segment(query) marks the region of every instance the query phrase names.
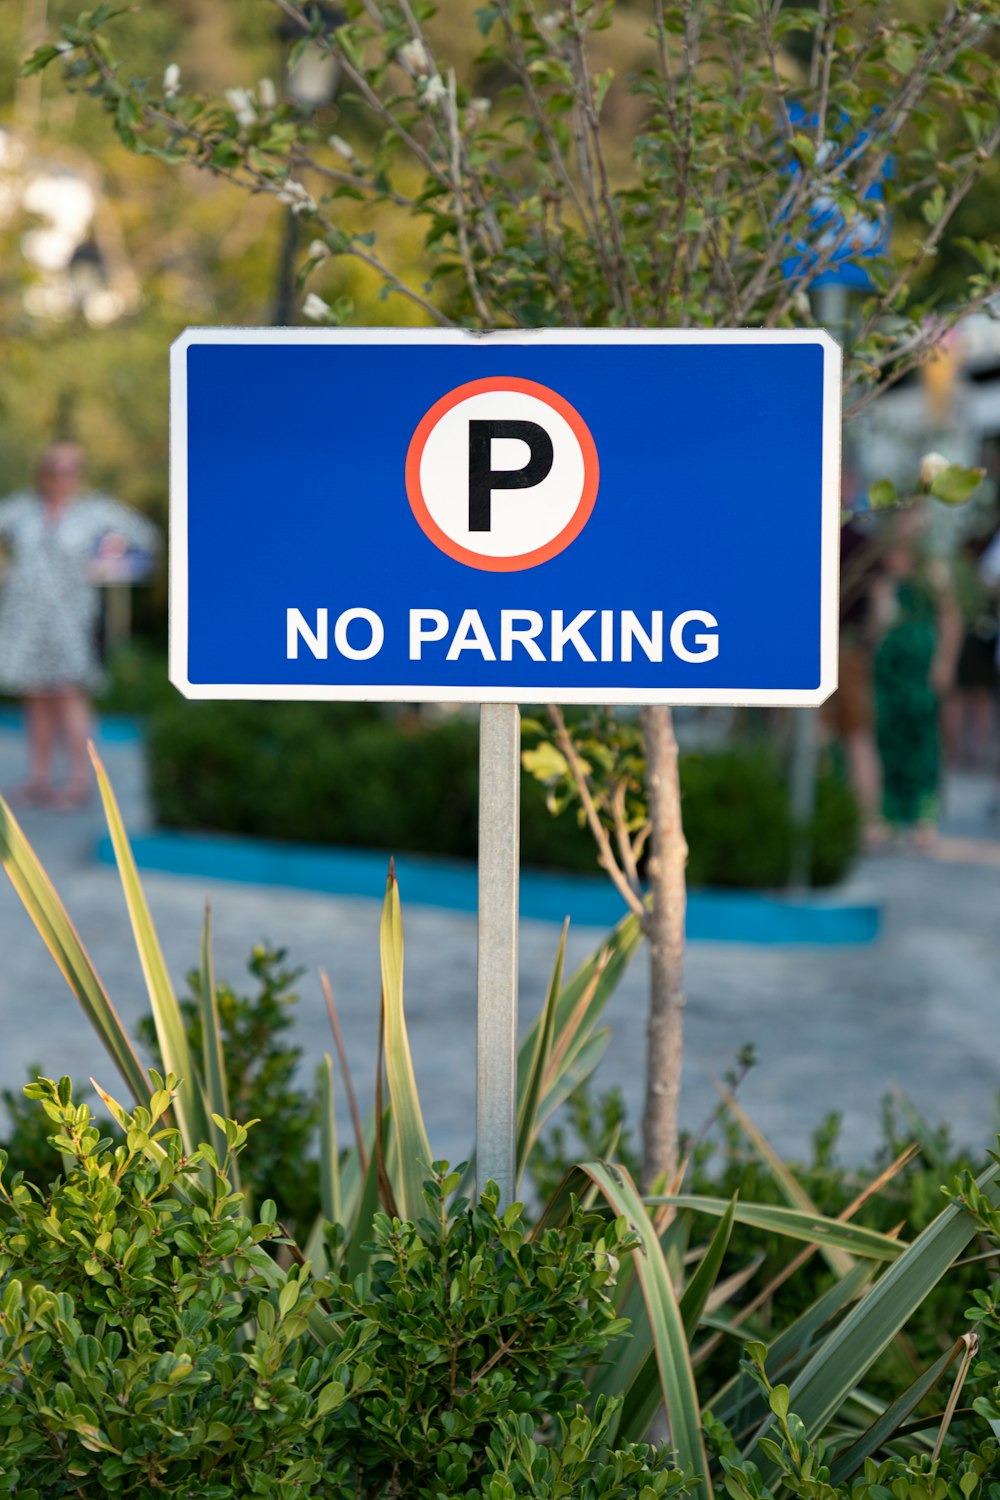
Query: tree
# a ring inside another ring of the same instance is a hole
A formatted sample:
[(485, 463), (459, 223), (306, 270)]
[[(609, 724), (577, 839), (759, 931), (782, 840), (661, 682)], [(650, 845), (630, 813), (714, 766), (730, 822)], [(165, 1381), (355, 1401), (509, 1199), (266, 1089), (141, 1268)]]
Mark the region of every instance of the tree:
[[(127, 148), (174, 165), (186, 162), (287, 206), (314, 235), (302, 268), (307, 314), (322, 322), (349, 322), (355, 309), (337, 289), (336, 264), (360, 263), (427, 322), (475, 327), (813, 326), (809, 292), (823, 274), (864, 252), (872, 285), (845, 340), (844, 411), (851, 416), (928, 355), (962, 312), (986, 305), (997, 292), (1000, 248), (990, 241), (951, 243), (954, 217), (1000, 145), (1000, 78), (988, 48), (998, 22), (998, 2), (944, 3), (897, 14), (882, 0), (818, 0), (814, 6), (768, 0), (653, 0), (650, 8), (575, 0), (541, 15), (529, 0), (489, 0), (475, 13), (483, 48), (471, 67), (459, 40), (466, 11), (413, 0), (345, 0), (346, 22), (330, 31), (328, 13), (310, 0), (272, 0), (308, 45), (335, 53), (344, 77), (337, 134), (328, 136), (269, 89), (234, 86), (220, 99), (189, 92), (173, 68), (159, 82), (136, 78), (109, 41), (117, 11), (102, 5), (35, 52), (31, 70), (59, 62), (67, 85), (99, 96)], [(677, 1171), (685, 865), (676, 746), (669, 709), (643, 713), (649, 812), (630, 830), (611, 796), (601, 806), (565, 728), (555, 730), (607, 867), (648, 926), (651, 962), (650, 1061), (644, 1122), (646, 1183)], [(946, 245), (952, 252), (950, 303), (939, 306), (925, 272)], [(638, 887), (635, 846), (649, 838), (652, 901), (647, 915)], [(400, 252), (401, 225), (424, 225), (424, 263)], [(892, 214), (905, 215), (906, 233), (889, 234)]]

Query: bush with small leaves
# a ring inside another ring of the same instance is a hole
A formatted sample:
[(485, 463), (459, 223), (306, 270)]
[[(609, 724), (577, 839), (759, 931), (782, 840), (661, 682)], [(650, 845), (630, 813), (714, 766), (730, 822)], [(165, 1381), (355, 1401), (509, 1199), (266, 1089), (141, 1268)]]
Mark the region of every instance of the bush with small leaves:
[(0, 1154), (0, 1492), (28, 1500), (87, 1497), (301, 1500), (306, 1495), (342, 1500), (505, 1500), (514, 1495), (650, 1500), (686, 1493), (695, 1481), (671, 1467), (669, 1455), (627, 1443), (611, 1448), (619, 1403), (598, 1401), (587, 1414), (585, 1376), (623, 1327), (610, 1300), (620, 1262), (638, 1243), (626, 1222), (574, 1209), (564, 1227), (528, 1233), (517, 1205), (500, 1214), (492, 1183), (476, 1205), (448, 1201), (460, 1178), (436, 1163), (425, 1192), (430, 1214), (415, 1224), (379, 1214), (369, 1274), (319, 1279), (302, 1263), (285, 1274), (264, 1247), (280, 1239), (273, 1201), (261, 1204), (259, 1224), (248, 1219), (226, 1176), (249, 1128), (228, 1122), (223, 1160), (206, 1144), (189, 1155), (169, 1120), (177, 1079), (155, 1075), (156, 1094), (131, 1115), (102, 1091), (116, 1133), (102, 1136), (85, 1104), (74, 1104), (69, 1080), (40, 1079), (25, 1090), (53, 1122), (52, 1144), (63, 1153), (64, 1174), (44, 1188), (8, 1171)]

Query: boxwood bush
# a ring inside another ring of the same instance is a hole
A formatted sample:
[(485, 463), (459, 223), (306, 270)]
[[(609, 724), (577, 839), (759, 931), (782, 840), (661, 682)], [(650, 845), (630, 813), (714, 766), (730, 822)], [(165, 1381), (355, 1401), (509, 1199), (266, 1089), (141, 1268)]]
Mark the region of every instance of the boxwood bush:
[[(223, 1159), (205, 1144), (188, 1156), (167, 1118), (176, 1080), (155, 1078), (150, 1106), (127, 1113), (108, 1098), (116, 1124), (108, 1135), (95, 1126), (87, 1106), (74, 1103), (69, 1081), (39, 1080), (25, 1091), (45, 1111), (64, 1159), (62, 1175), (40, 1184), (10, 1173), (0, 1151), (0, 1493), (26, 1500), (112, 1496), (172, 1500), (300, 1500), (307, 1495), (340, 1500), (514, 1500), (531, 1492), (539, 1500), (679, 1500), (695, 1483), (672, 1466), (670, 1452), (612, 1439), (618, 1401), (597, 1401), (585, 1412), (585, 1375), (621, 1327), (611, 1297), (620, 1261), (639, 1243), (626, 1224), (574, 1208), (565, 1226), (530, 1238), (517, 1205), (500, 1215), (492, 1185), (475, 1204), (447, 1201), (459, 1181), (441, 1162), (427, 1172), (427, 1216), (417, 1224), (375, 1215), (370, 1273), (344, 1280), (335, 1265), (321, 1280), (297, 1262), (284, 1274), (264, 1246), (285, 1243), (270, 1201), (249, 1219), (226, 1174), (248, 1131), (229, 1121)], [(534, 1439), (543, 1426), (549, 1439), (543, 1453)]]
[[(278, 839), (472, 858), (477, 848), (478, 731), (474, 720), (455, 716), (432, 724), (406, 711), (392, 719), (368, 705), (225, 703), (187, 703), (176, 700), (158, 707), (150, 719), (149, 746), (152, 797), (159, 824)], [(690, 848), (690, 879), (695, 886), (780, 887), (787, 880), (792, 843), (785, 767), (771, 746), (754, 745), (685, 755), (682, 764), (685, 822)], [(554, 819), (546, 809), (544, 788), (531, 776), (522, 776), (522, 857), (524, 864), (594, 872), (596, 853), (589, 835), (571, 811)], [(813, 882), (827, 885), (842, 877), (857, 847), (858, 819), (851, 792), (829, 766), (821, 776), (813, 840)]]

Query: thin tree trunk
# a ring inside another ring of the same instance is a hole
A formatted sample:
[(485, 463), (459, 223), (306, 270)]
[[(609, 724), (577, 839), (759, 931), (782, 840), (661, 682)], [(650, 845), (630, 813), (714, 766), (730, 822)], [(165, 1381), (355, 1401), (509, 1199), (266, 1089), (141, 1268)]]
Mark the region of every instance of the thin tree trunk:
[(650, 989), (645, 1106), (643, 1120), (643, 1186), (647, 1190), (661, 1173), (672, 1179), (678, 1167), (678, 1121), (681, 1075), (684, 1001), (683, 980), (685, 929), (687, 844), (683, 833), (677, 746), (670, 707), (658, 705), (644, 708), (642, 718), (646, 752), (646, 781), (651, 829), (649, 871), (652, 905), (647, 932), (650, 962)]

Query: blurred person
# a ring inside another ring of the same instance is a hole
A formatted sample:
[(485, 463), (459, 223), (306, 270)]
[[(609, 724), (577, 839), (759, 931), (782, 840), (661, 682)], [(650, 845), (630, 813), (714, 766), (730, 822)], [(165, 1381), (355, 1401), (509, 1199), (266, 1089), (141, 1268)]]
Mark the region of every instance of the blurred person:
[(874, 665), (877, 735), (883, 778), (883, 816), (892, 830), (911, 834), (916, 847), (927, 848), (935, 842), (941, 762), (941, 705), (952, 685), (961, 637), (961, 616), (956, 606), (948, 566), (939, 558), (927, 558), (922, 544), (929, 517), (925, 505), (916, 505), (892, 518), (883, 558), (883, 571), (873, 590), (876, 619), (881, 634)]
[(956, 667), (956, 680), (945, 707), (945, 738), (949, 764), (966, 769), (983, 770), (989, 765), (993, 748), (997, 714), (997, 695), (1000, 685), (997, 661), (998, 643), (998, 618), (989, 586), (979, 570), (984, 551), (984, 538), (977, 536), (968, 538), (955, 558), (955, 582), (957, 599), (963, 619), (963, 637)]
[[(130, 547), (154, 553), (159, 547), (159, 531), (148, 519), (102, 494), (83, 491), (83, 451), (77, 443), (63, 441), (53, 444), (41, 458), (34, 487), (0, 500), (0, 544), (8, 555), (0, 611), (0, 690), (24, 699), (29, 753), (28, 779), (11, 793), (12, 800), (67, 810), (84, 805), (90, 794), (87, 742), (92, 732), (91, 694), (103, 686), (104, 674), (96, 646), (100, 602), (88, 572), (103, 552)], [(66, 747), (69, 769), (66, 784), (57, 788), (52, 780), (54, 754), (60, 742)]]
[[(982, 554), (979, 565), (979, 576), (983, 583), (996, 597), (998, 612), (998, 621), (1000, 621), (1000, 530), (998, 530)], [(991, 816), (1000, 818), (1000, 760), (997, 761), (995, 775), (995, 785), (988, 811)], [(998, 629), (995, 663), (1000, 677), (1000, 629)]]
[(847, 521), (841, 530), (841, 591), (839, 687), (824, 711), (825, 722), (843, 747), (849, 777), (861, 813), (864, 844), (873, 850), (886, 842), (887, 834), (882, 817), (882, 774), (876, 742), (873, 679), (874, 637), (872, 617), (872, 591), (880, 570), (881, 554), (878, 538), (856, 516)]

